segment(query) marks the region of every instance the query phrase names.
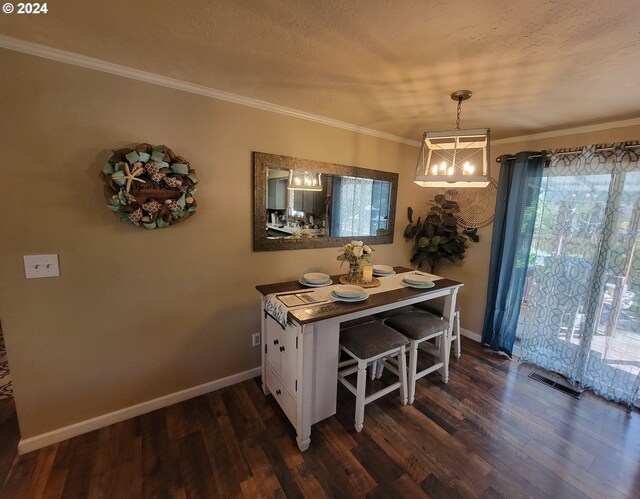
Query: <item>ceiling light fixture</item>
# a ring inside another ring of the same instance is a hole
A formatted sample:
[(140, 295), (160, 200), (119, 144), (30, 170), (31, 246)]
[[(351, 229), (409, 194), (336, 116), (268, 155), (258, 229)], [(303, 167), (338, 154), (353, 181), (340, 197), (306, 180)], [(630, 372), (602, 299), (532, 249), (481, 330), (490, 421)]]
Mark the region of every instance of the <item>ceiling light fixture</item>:
[(287, 188), (291, 190), (320, 191), (322, 191), (321, 178), (321, 173), (294, 170), (290, 170), (289, 179)]
[(462, 101), (471, 98), (472, 92), (468, 90), (459, 90), (451, 94), (451, 99), (458, 101), (456, 126), (456, 130), (437, 132), (424, 132), (419, 156), (414, 177), (414, 182), (423, 187), (486, 187), (491, 181), (489, 161), (489, 141), (490, 129), (460, 130)]

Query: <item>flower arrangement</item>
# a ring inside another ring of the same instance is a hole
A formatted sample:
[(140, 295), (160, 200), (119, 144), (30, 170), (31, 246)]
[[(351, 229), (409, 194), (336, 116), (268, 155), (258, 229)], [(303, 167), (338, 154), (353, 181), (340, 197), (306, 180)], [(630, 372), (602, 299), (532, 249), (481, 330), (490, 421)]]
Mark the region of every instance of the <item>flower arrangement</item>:
[(370, 246), (364, 244), (363, 241), (352, 241), (341, 248), (341, 254), (337, 256), (337, 260), (343, 262), (347, 261), (352, 265), (356, 265), (362, 262), (370, 262), (373, 250)]

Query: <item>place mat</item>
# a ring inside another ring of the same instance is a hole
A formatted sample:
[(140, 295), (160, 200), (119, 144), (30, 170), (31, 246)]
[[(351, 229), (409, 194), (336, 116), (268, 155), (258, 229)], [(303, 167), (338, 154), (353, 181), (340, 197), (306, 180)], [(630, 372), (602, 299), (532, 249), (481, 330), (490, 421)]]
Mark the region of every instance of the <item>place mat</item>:
[(270, 316), (280, 324), (283, 329), (286, 328), (288, 311), (301, 307), (319, 304), (329, 301), (327, 298), (320, 294), (315, 289), (307, 291), (296, 291), (266, 295), (264, 310), (266, 314)]
[(277, 299), (276, 295), (267, 295), (264, 300), (264, 313), (270, 316), (284, 328), (286, 327), (287, 320), (288, 308), (281, 302)]
[[(331, 302), (340, 301), (332, 295), (332, 292), (339, 284), (317, 288), (313, 288), (313, 300), (321, 300), (314, 303), (304, 304), (287, 307), (279, 297), (283, 297), (283, 295), (294, 295), (304, 293), (304, 291), (292, 291), (284, 293), (276, 293), (265, 296), (265, 313), (271, 316), (284, 328), (286, 327), (288, 311), (304, 307), (313, 306), (318, 303)], [(375, 287), (366, 288), (369, 295), (404, 288), (405, 286), (402, 282), (403, 277), (409, 274), (416, 274), (428, 277), (433, 281), (443, 279), (442, 277), (424, 272), (418, 271), (408, 271), (377, 279), (380, 283)]]

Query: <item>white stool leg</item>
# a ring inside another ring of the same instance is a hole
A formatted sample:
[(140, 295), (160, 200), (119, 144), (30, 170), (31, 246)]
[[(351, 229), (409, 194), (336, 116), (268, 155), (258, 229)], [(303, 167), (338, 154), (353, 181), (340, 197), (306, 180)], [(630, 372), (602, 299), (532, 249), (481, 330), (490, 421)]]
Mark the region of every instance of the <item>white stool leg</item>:
[[(399, 354), (398, 355), (398, 368), (399, 376), (401, 384), (401, 404), (406, 405), (408, 400), (407, 387), (407, 371), (405, 353), (405, 346), (402, 346)], [(413, 391), (413, 395), (415, 395), (415, 375), (413, 381), (414, 382)], [(416, 353), (417, 355), (417, 348)], [(415, 364), (414, 367), (415, 370)]]
[(455, 352), (456, 358), (460, 358), (461, 354), (461, 343), (460, 320), (460, 314), (458, 311), (455, 315), (455, 330), (456, 334), (455, 347), (456, 348)]
[(362, 360), (358, 360), (358, 369), (356, 391), (355, 418), (355, 428), (356, 432), (361, 432), (363, 428), (364, 418), (365, 399), (367, 375), (367, 363)]
[(448, 367), (450, 352), (451, 343), (449, 335), (452, 334), (452, 330), (445, 332), (443, 336), (439, 337), (438, 346), (439, 354), (439, 358), (442, 362), (443, 366), (440, 370), (441, 376), (444, 383), (448, 383), (449, 372), (448, 371)]
[(409, 357), (408, 380), (408, 403), (412, 404), (415, 398), (416, 376), (417, 368), (418, 348), (418, 344), (415, 340), (411, 340), (409, 348)]
[(373, 381), (376, 378), (377, 374), (377, 361), (373, 361), (369, 366), (370, 373), (369, 375), (369, 379)]
[(381, 378), (384, 371), (384, 361), (382, 360), (380, 361), (376, 361), (376, 379), (380, 379)]

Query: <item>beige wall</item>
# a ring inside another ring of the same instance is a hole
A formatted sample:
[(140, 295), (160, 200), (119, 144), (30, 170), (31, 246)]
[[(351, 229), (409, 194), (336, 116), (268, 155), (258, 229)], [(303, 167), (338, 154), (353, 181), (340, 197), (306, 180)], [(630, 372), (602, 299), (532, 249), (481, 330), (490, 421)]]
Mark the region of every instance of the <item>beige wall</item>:
[[(416, 155), (414, 147), (284, 116), (0, 49), (0, 72), (1, 108), (0, 147), (3, 152), (0, 179), (1, 238), (0, 243), (0, 317), (4, 327), (23, 439), (80, 421), (257, 367), (260, 349), (251, 347), (250, 334), (259, 330), (259, 297), (254, 285), (293, 279), (311, 269), (338, 273), (337, 249), (253, 253), (252, 248), (252, 180), (251, 151), (261, 151), (398, 172), (400, 177), (397, 230), (403, 231), (407, 201), (423, 193), (410, 182)], [(197, 197), (200, 212), (181, 225), (151, 232), (120, 224), (105, 206), (99, 172), (111, 150), (141, 142), (168, 145), (193, 164), (202, 182)], [(59, 253), (61, 278), (25, 280), (21, 255)], [(376, 262), (408, 265), (410, 246), (397, 236), (394, 245), (376, 246)]]

